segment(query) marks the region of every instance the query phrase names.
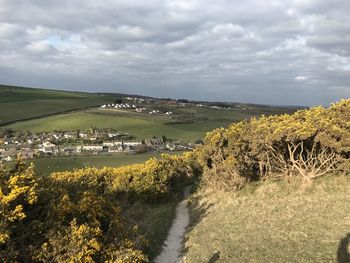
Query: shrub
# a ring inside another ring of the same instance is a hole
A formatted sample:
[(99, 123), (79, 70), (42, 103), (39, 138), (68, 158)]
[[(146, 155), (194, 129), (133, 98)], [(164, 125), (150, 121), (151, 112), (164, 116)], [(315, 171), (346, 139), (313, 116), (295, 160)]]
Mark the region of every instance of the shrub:
[(219, 128), (207, 134), (203, 145), (196, 149), (195, 153), (199, 162), (203, 167), (204, 179), (215, 187), (221, 186), (227, 189), (241, 188), (248, 181), (262, 180), (268, 176), (279, 175), (297, 175), (309, 180), (333, 172), (350, 172), (350, 166), (349, 162), (350, 152), (350, 100), (343, 100), (328, 108), (316, 107), (306, 110), (302, 110), (290, 115), (286, 114), (275, 116), (263, 116), (231, 125), (227, 129)]

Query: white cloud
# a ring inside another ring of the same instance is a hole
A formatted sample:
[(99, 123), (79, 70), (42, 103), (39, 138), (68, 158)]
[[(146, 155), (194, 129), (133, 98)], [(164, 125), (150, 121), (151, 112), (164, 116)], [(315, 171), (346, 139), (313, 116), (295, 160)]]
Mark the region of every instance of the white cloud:
[(297, 81), (303, 81), (307, 80), (307, 77), (305, 76), (296, 76), (294, 79)]

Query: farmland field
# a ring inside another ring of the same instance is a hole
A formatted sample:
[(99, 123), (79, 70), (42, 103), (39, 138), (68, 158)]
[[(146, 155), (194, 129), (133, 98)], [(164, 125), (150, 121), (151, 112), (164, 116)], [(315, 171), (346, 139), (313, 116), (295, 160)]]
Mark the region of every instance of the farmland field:
[(219, 127), (225, 127), (231, 123), (256, 116), (262, 113), (269, 114), (282, 112), (282, 110), (275, 108), (261, 109), (249, 109), (245, 110), (231, 109), (219, 109), (221, 110), (207, 108), (191, 107), (192, 108), (174, 109), (176, 115), (180, 120), (175, 117), (163, 116), (151, 116), (146, 114), (127, 111), (113, 110), (103, 110), (95, 109), (85, 110), (45, 117), (37, 119), (18, 122), (6, 126), (3, 128), (10, 128), (19, 131), (27, 130), (37, 132), (59, 130), (85, 130), (92, 127), (101, 128), (114, 128), (124, 133), (128, 133), (139, 139), (150, 138), (154, 136), (166, 136), (167, 138), (193, 142), (204, 137), (207, 132)]
[[(143, 162), (153, 157), (160, 157), (160, 153), (129, 154), (128, 154), (119, 153), (121, 154), (110, 156), (85, 156), (63, 157), (39, 158), (29, 161), (34, 163), (36, 171), (42, 174), (48, 175), (53, 172), (69, 170), (82, 168), (87, 167), (100, 167), (107, 166), (112, 167), (131, 164)], [(170, 154), (180, 154), (183, 152), (174, 152)]]
[(73, 92), (56, 91), (52, 90), (37, 89), (6, 86), (0, 85), (0, 125), (16, 121), (40, 117), (73, 110), (77, 109), (81, 109), (92, 106), (99, 105), (107, 101), (111, 101), (111, 98), (107, 96), (98, 96), (93, 94)]
[(122, 132), (128, 133), (135, 136), (139, 139), (148, 138), (155, 136), (166, 136), (167, 138), (176, 139), (187, 141), (194, 141), (203, 137), (206, 132), (218, 127), (225, 126), (232, 122), (231, 120), (221, 120), (201, 121), (193, 123), (176, 123), (169, 118), (152, 117), (142, 114), (136, 114), (132, 118), (129, 113), (114, 115), (107, 115), (96, 114), (90, 111), (83, 111), (57, 115), (33, 120), (20, 122), (6, 126), (15, 130), (27, 130), (37, 132), (59, 130), (74, 130), (78, 129), (85, 130), (92, 127), (101, 128), (107, 127), (116, 129)]

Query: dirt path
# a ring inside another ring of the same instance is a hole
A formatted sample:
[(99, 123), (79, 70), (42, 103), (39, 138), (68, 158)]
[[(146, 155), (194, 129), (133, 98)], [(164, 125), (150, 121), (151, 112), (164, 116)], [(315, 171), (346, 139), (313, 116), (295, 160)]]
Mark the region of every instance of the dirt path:
[(189, 196), (190, 186), (185, 188), (184, 193), (185, 197), (183, 201), (181, 201), (177, 207), (176, 212), (176, 216), (174, 221), (168, 234), (168, 236), (163, 246), (163, 249), (160, 255), (155, 259), (155, 263), (178, 263), (182, 262), (182, 258), (180, 254), (183, 240), (186, 229), (190, 222), (189, 211), (188, 206), (187, 208), (188, 201), (187, 197)]

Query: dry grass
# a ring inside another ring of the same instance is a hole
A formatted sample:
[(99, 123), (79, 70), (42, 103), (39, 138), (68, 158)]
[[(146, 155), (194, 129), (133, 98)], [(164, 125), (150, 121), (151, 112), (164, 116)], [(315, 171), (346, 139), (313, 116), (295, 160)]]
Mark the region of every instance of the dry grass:
[(203, 189), (193, 196), (191, 204), (192, 226), (188, 233), (185, 248), (186, 262), (207, 262), (211, 259), (218, 262), (337, 262), (337, 258), (342, 257), (341, 262), (346, 262), (340, 253), (346, 254), (347, 241), (343, 240), (342, 249), (338, 250), (340, 242), (350, 231), (350, 178), (345, 176), (322, 177), (311, 185), (305, 185), (299, 182), (263, 182), (255, 185), (251, 185), (235, 193), (212, 192)]

